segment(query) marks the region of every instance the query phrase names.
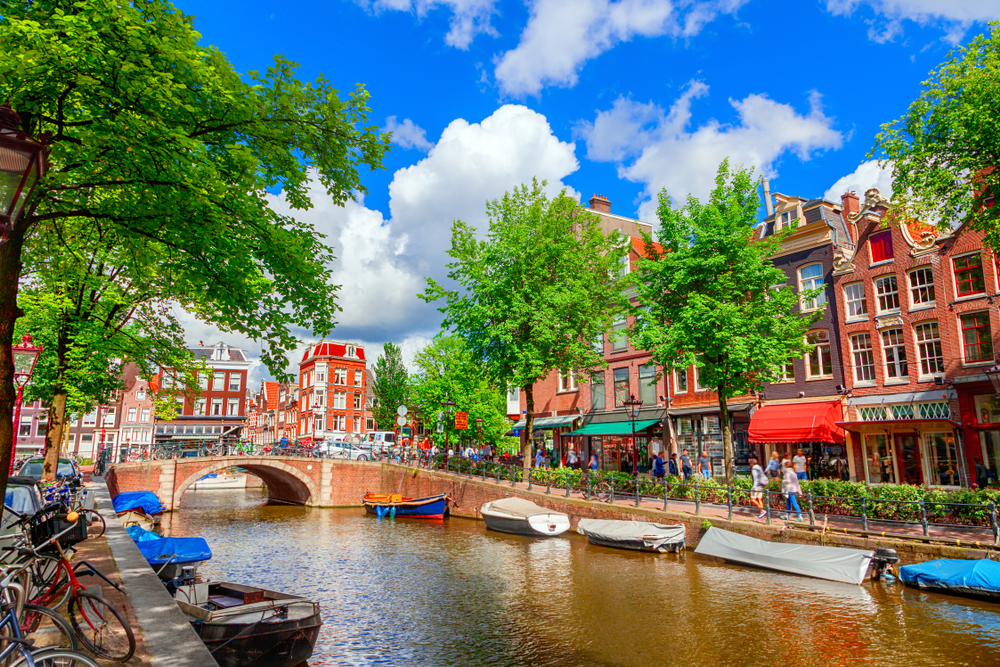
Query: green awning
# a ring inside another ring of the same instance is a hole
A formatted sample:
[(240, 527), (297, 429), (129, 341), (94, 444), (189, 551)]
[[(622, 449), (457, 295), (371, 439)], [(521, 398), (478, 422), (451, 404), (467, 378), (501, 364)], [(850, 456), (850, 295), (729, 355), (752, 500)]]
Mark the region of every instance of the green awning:
[[(580, 415), (568, 415), (566, 416), (544, 417), (535, 417), (533, 424), (533, 430), (553, 429), (565, 426), (572, 426), (574, 421), (580, 418)], [(526, 429), (526, 420), (522, 419), (511, 426), (512, 429)]]
[[(564, 436), (589, 436), (612, 435), (631, 435), (632, 431), (632, 422), (626, 421), (624, 422), (594, 423), (586, 425), (576, 430), (562, 434)], [(660, 420), (637, 420), (635, 423), (635, 431), (638, 432), (656, 424), (660, 423)]]

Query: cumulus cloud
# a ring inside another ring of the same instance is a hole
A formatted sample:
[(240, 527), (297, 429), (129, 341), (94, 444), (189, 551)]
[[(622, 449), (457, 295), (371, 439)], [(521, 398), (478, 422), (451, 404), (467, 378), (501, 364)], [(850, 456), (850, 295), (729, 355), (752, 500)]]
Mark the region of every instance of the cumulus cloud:
[(675, 202), (690, 194), (704, 198), (711, 191), (718, 165), (727, 156), (731, 163), (754, 167), (771, 177), (777, 176), (776, 161), (790, 150), (806, 161), (815, 150), (840, 148), (843, 140), (841, 133), (833, 128), (833, 119), (823, 113), (818, 92), (809, 96), (810, 111), (802, 115), (789, 104), (780, 103), (759, 94), (752, 94), (741, 100), (730, 100), (739, 120), (731, 125), (713, 119), (694, 129), (690, 129), (692, 100), (708, 93), (708, 87), (694, 80), (667, 112), (653, 103), (642, 104), (620, 97), (609, 110), (599, 112), (594, 122), (580, 122), (576, 130), (587, 142), (588, 155), (595, 159), (619, 162), (619, 176), (645, 184), (646, 200), (640, 205), (639, 217), (651, 220), (655, 214), (655, 194), (665, 187)]
[(414, 148), (426, 153), (433, 147), (433, 143), (427, 140), (425, 130), (417, 125), (410, 119), (404, 119), (402, 123), (396, 121), (396, 116), (391, 116), (386, 119), (386, 124), (382, 131), (392, 132), (392, 141), (396, 144), (405, 149)]
[(723, 13), (733, 13), (748, 0), (704, 0), (695, 2), (670, 0), (533, 0), (529, 20), (516, 47), (502, 55), (496, 62), (495, 77), (503, 92), (512, 96), (537, 95), (543, 87), (550, 85), (571, 87), (577, 83), (579, 71), (585, 62), (634, 37), (653, 37), (665, 35), (686, 38), (696, 35), (707, 24)]
[(496, 0), (358, 0), (359, 5), (376, 12), (390, 10), (411, 12), (421, 19), (434, 9), (443, 8), (451, 11), (450, 28), (444, 39), (447, 44), (466, 51), (476, 36), (483, 34), (494, 36), (498, 34), (491, 24), (491, 18), (496, 12)]
[(828, 201), (839, 202), (842, 194), (853, 191), (863, 198), (865, 192), (871, 188), (877, 188), (883, 196), (891, 199), (893, 190), (893, 179), (890, 167), (885, 169), (880, 168), (877, 160), (870, 160), (861, 164), (854, 172), (839, 179), (827, 190), (824, 196)]
[(903, 33), (903, 21), (911, 21), (923, 25), (938, 24), (944, 29), (944, 40), (954, 44), (959, 43), (973, 23), (1000, 19), (1000, 2), (994, 0), (827, 0), (827, 9), (835, 15), (850, 16), (861, 5), (869, 6), (879, 18), (869, 22), (869, 37), (878, 42), (890, 41)]

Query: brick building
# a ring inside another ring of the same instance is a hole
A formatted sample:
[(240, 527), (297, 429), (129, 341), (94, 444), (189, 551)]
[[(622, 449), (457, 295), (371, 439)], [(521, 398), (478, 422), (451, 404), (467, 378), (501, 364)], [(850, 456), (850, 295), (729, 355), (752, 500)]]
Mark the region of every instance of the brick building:
[(363, 348), (355, 344), (324, 340), (307, 348), (299, 365), (297, 435), (300, 440), (310, 441), (361, 435), (366, 432), (366, 362)]
[(155, 406), (151, 390), (147, 381), (139, 377), (138, 370), (135, 366), (131, 365), (125, 369), (125, 388), (120, 394), (117, 410), (119, 418), (119, 444), (121, 448), (134, 449), (151, 446), (154, 441), (153, 433), (154, 427)]
[(16, 457), (22, 457), (32, 455), (45, 448), (45, 439), (48, 422), (47, 416), (48, 410), (39, 399), (35, 401), (22, 403), (20, 414), (20, 423), (15, 426)]

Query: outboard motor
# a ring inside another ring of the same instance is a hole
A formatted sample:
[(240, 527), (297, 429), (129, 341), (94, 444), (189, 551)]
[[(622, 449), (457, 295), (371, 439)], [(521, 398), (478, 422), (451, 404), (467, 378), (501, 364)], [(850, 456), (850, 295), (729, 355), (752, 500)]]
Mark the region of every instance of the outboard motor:
[(874, 552), (871, 562), (873, 580), (882, 579), (891, 582), (895, 578), (892, 572), (893, 568), (899, 561), (898, 553), (894, 549), (886, 548), (877, 548)]

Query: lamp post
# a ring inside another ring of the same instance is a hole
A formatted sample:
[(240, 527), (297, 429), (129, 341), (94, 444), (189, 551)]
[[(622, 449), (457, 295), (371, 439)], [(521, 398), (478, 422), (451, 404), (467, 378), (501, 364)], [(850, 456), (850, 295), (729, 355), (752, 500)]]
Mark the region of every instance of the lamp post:
[(482, 447), (482, 439), (481, 437), (482, 433), (481, 428), (482, 430), (482, 425), (484, 420), (480, 417), (478, 417), (474, 420), (477, 426), (478, 435), (477, 439), (478, 441), (477, 448), (481, 453)]
[(43, 145), (27, 136), (21, 129), (21, 118), (5, 103), (0, 109), (0, 244), (7, 241), (31, 194), (39, 179), (44, 175), (45, 167)]
[(13, 475), (14, 462), (16, 457), (16, 445), (17, 437), (20, 426), (20, 416), (23, 399), (23, 391), (25, 386), (29, 382), (39, 355), (43, 349), (42, 346), (35, 346), (30, 335), (24, 334), (21, 343), (12, 346), (12, 357), (14, 369), (14, 383), (17, 389), (15, 405), (13, 440), (11, 449), (8, 474)]
[(450, 418), (455, 408), (455, 403), (446, 395), (446, 399), (443, 405), (446, 411), (445, 424), (446, 445), (445, 450), (446, 462), (449, 449)]
[(629, 399), (623, 401), (624, 405), (628, 407), (631, 424), (632, 432), (633, 466), (633, 476), (638, 476), (638, 451), (636, 441), (635, 426), (635, 422), (638, 417), (643, 401), (634, 397), (634, 395), (630, 395)]
[(993, 386), (994, 392), (996, 394), (1000, 397), (1000, 360), (996, 361), (994, 366), (984, 371)]

